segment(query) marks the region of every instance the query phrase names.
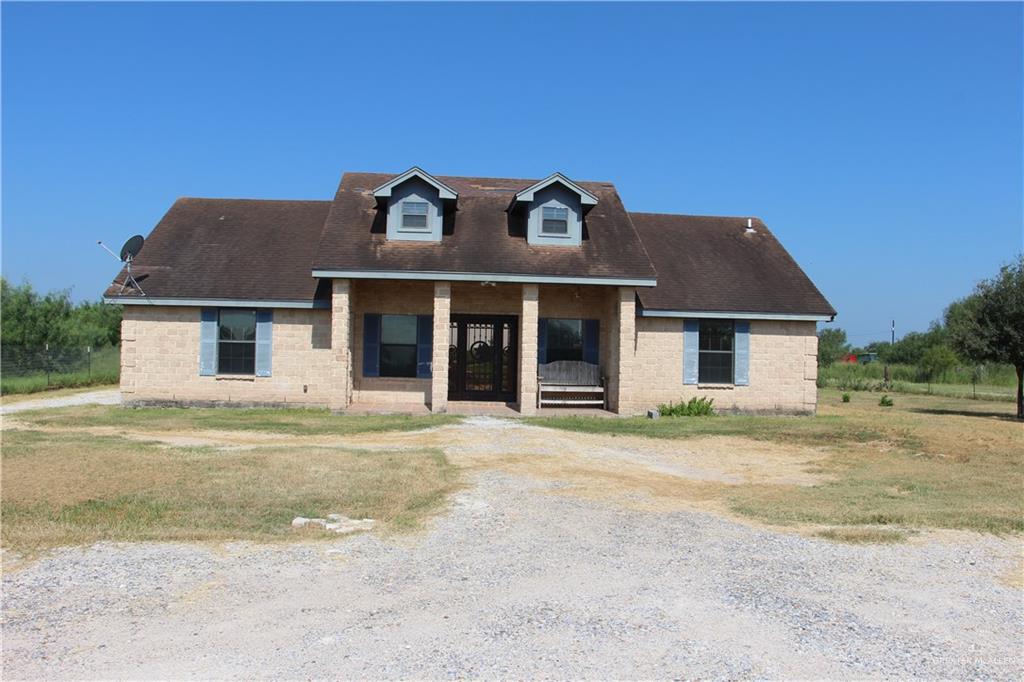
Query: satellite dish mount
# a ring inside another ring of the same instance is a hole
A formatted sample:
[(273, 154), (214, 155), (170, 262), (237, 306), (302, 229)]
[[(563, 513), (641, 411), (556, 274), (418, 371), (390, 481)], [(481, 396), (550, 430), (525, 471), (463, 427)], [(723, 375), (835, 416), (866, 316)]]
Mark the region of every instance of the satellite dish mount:
[(141, 250), (144, 244), (144, 238), (140, 235), (135, 235), (125, 242), (120, 251), (120, 256), (116, 254), (101, 241), (96, 242), (116, 259), (123, 263), (125, 267), (126, 274), (122, 282), (119, 294), (123, 294), (130, 283), (140, 293), (145, 297), (145, 293), (132, 273), (132, 262)]

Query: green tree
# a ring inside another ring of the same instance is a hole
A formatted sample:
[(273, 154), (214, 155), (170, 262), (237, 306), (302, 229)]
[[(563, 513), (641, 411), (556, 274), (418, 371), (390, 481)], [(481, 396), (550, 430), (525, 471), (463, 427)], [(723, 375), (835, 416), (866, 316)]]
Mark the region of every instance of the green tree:
[(28, 281), (14, 287), (4, 278), (0, 278), (0, 343), (6, 346), (16, 346), (41, 349), (48, 343), (51, 347), (68, 346), (89, 346), (100, 347), (117, 344), (120, 338), (121, 306), (112, 306), (97, 302), (85, 302), (76, 306), (72, 303), (68, 289), (39, 295)]
[(827, 329), (822, 329), (818, 334), (818, 358), (819, 366), (827, 367), (831, 365), (842, 358), (850, 352), (850, 348), (845, 330), (838, 328), (831, 328)]
[(1024, 420), (1024, 255), (1019, 255), (1012, 264), (1004, 266), (996, 277), (980, 282), (971, 295), (950, 305), (945, 314), (945, 321), (953, 347), (963, 356), (975, 362), (991, 362), (1012, 364), (1015, 368), (1017, 377), (1017, 417)]
[(919, 365), (926, 377), (929, 387), (930, 393), (930, 384), (933, 379), (937, 379), (945, 372), (957, 365), (958, 359), (955, 353), (946, 345), (934, 345), (926, 350), (922, 355)]

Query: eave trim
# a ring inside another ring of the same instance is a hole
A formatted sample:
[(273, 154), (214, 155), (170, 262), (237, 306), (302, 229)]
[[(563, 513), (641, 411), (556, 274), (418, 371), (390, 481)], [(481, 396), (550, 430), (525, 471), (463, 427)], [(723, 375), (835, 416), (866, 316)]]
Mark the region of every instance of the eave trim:
[(438, 180), (418, 167), (414, 166), (373, 190), (373, 196), (380, 198), (390, 198), (393, 188), (414, 177), (418, 177), (438, 190), (440, 199), (456, 200), (458, 196), (457, 192), (449, 186)]
[(534, 194), (539, 191), (557, 182), (562, 184), (575, 193), (579, 194), (583, 206), (595, 206), (598, 202), (598, 197), (570, 180), (559, 172), (557, 172), (519, 192), (515, 196), (515, 202), (519, 201), (530, 202), (534, 200)]
[(493, 273), (444, 272), (436, 271), (371, 271), (315, 269), (311, 275), (316, 278), (382, 279), (448, 281), (471, 281), (513, 283), (579, 284), (617, 286), (655, 286), (658, 282), (652, 278), (615, 278)]
[(656, 310), (644, 309), (639, 311), (639, 315), (643, 317), (686, 318), (731, 319), (775, 320), (786, 321), (832, 321), (836, 315), (775, 313), (731, 311), (696, 311)]
[(326, 309), (330, 307), (329, 301), (295, 300), (250, 299), (184, 298), (137, 296), (104, 296), (103, 302), (110, 304), (133, 305), (151, 305), (197, 307), (237, 307), (260, 308)]

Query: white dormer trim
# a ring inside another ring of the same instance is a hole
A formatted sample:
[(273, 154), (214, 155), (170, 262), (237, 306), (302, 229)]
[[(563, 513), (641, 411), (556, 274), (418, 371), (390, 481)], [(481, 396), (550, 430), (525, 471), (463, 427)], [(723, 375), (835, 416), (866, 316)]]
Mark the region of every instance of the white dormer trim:
[(394, 188), (412, 178), (416, 177), (430, 185), (438, 191), (440, 200), (456, 200), (459, 194), (453, 189), (435, 178), (418, 167), (415, 166), (385, 183), (374, 190), (373, 195), (378, 198), (390, 198)]
[(581, 204), (585, 206), (595, 206), (598, 202), (598, 198), (593, 194), (570, 180), (559, 172), (556, 172), (548, 177), (517, 193), (515, 197), (515, 201), (533, 202), (535, 193), (542, 190), (555, 183), (560, 183), (570, 190), (579, 195)]

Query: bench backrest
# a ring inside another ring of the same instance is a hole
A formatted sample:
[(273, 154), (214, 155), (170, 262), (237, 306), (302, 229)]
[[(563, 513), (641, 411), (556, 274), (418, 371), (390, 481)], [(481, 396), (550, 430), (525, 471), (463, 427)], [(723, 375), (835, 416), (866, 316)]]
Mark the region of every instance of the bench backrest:
[(538, 377), (542, 383), (554, 385), (601, 386), (600, 369), (598, 365), (581, 361), (567, 361), (563, 360), (538, 365)]

